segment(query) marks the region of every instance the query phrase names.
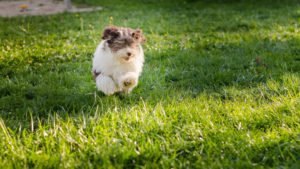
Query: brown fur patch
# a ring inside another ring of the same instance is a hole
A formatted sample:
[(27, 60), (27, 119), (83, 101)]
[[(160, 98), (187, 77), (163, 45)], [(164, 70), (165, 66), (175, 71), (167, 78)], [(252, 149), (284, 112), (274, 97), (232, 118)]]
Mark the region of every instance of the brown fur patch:
[(143, 35), (142, 30), (138, 29), (134, 32), (133, 33), (132, 35), (135, 40), (140, 42), (141, 43), (146, 43), (146, 39)]
[(110, 27), (106, 27), (103, 32), (102, 39), (104, 40), (108, 40), (116, 38), (119, 36), (120, 36), (120, 32), (118, 31), (118, 27), (114, 26), (108, 26)]
[(93, 73), (93, 77), (95, 82), (96, 80), (96, 78), (102, 73), (100, 72), (96, 72), (96, 70), (94, 70)]
[(103, 33), (102, 39), (107, 40), (108, 44), (112, 51), (117, 51), (123, 48), (128, 47), (138, 50), (139, 49), (139, 45), (140, 43), (144, 43), (147, 41), (146, 40), (142, 33), (142, 30), (139, 29), (135, 30), (130, 28), (126, 28), (114, 26), (108, 26), (110, 27), (106, 27)]

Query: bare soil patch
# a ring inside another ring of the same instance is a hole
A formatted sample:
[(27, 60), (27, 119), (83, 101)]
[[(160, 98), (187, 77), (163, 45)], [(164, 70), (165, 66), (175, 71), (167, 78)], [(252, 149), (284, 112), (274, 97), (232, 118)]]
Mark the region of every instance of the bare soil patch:
[(103, 8), (99, 7), (79, 8), (75, 7), (77, 6), (72, 6), (72, 9), (67, 9), (67, 5), (62, 1), (42, 0), (19, 0), (17, 1), (0, 1), (0, 16), (5, 17), (21, 16), (38, 15), (48, 15), (60, 13), (65, 12), (87, 12), (96, 10), (100, 10)]

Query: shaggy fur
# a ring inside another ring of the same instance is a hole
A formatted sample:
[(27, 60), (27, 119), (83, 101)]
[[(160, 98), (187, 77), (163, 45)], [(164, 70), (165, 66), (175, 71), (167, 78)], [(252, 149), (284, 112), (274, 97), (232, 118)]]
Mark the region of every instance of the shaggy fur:
[(140, 44), (146, 42), (141, 30), (138, 29), (136, 30), (130, 28), (126, 28), (112, 26), (105, 28), (103, 34), (102, 41), (98, 46), (94, 54), (92, 71), (98, 90), (102, 91), (104, 94), (109, 95), (113, 94), (116, 92), (122, 92), (126, 94), (130, 93), (134, 87), (136, 87), (138, 83), (138, 79), (142, 71), (144, 60), (144, 55), (143, 50)]

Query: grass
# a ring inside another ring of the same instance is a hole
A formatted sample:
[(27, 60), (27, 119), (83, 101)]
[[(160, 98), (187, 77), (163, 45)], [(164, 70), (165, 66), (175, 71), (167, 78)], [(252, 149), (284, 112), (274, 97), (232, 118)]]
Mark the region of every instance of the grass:
[[(298, 1), (223, 1), (156, 1), (152, 0), (136, 1), (118, 1), (76, 0), (77, 3), (84, 3), (88, 5), (100, 5), (104, 7), (103, 11), (73, 14), (67, 13), (49, 16), (0, 18), (0, 168), (300, 168), (300, 36), (299, 32), (300, 8)], [(142, 29), (148, 41), (144, 46), (146, 58), (144, 69), (137, 88), (128, 96), (124, 98), (117, 95), (105, 96), (96, 90), (90, 70), (92, 55), (101, 38), (103, 28), (111, 24)]]

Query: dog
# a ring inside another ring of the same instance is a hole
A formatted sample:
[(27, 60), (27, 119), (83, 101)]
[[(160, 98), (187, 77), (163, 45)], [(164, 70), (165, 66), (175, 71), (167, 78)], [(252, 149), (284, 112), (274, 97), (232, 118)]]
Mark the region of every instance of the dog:
[(128, 94), (136, 87), (138, 83), (138, 79), (141, 74), (144, 62), (144, 53), (141, 44), (147, 42), (143, 35), (142, 30), (138, 29), (134, 30), (135, 29), (113, 26), (109, 26), (104, 29), (101, 42), (97, 47), (93, 59), (93, 64), (92, 73), (98, 90), (103, 92), (106, 95), (111, 95), (117, 92), (120, 92), (124, 94)]

